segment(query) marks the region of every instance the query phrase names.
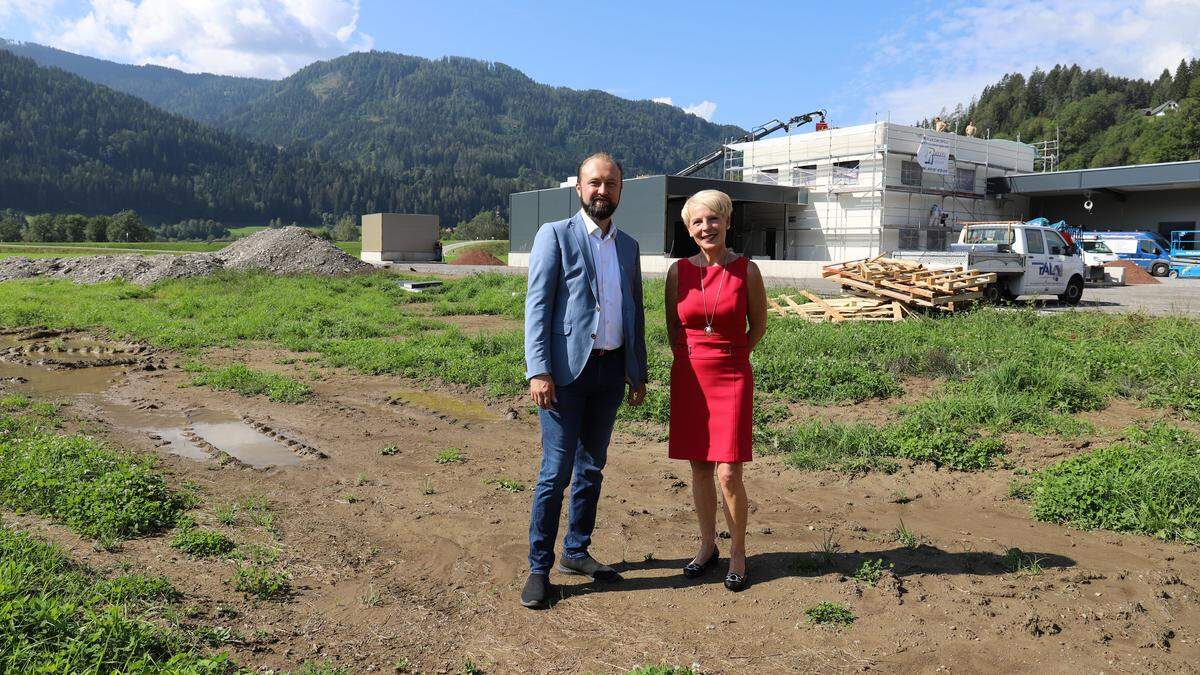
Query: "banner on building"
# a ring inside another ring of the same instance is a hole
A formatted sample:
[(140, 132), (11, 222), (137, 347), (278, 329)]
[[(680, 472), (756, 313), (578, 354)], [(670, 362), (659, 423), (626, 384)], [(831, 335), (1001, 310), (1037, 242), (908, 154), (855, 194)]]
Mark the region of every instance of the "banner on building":
[(950, 144), (948, 140), (935, 137), (923, 136), (917, 152), (917, 161), (922, 167), (926, 171), (941, 175), (949, 175), (949, 164)]

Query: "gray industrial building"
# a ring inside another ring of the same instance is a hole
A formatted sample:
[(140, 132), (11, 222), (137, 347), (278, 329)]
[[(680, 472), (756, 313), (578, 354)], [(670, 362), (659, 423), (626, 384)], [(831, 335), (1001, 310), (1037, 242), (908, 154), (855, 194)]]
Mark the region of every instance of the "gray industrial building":
[[(663, 271), (670, 259), (687, 256), (696, 252), (695, 244), (686, 233), (680, 212), (687, 198), (701, 190), (718, 189), (729, 195), (734, 204), (730, 235), (732, 248), (753, 255), (772, 256), (777, 247), (775, 223), (784, 220), (787, 207), (807, 204), (809, 194), (806, 188), (704, 178), (665, 175), (655, 175), (624, 180), (620, 202), (614, 221), (620, 229), (634, 237), (639, 243), (643, 257), (643, 268), (649, 271)], [(575, 186), (553, 188), (512, 194), (510, 200), (510, 265), (526, 266), (535, 235), (541, 224), (567, 218), (581, 208)], [(663, 261), (662, 270), (654, 270), (653, 260)]]
[[(1160, 233), (1169, 240), (1171, 231), (1200, 229), (1200, 161), (1178, 162), (1011, 175), (1006, 177), (1009, 193), (1027, 196), (1030, 200), (1029, 213), (1030, 217), (1043, 216), (1053, 221), (1062, 220), (1086, 230), (1137, 230)], [(1084, 208), (1089, 201), (1091, 208)]]

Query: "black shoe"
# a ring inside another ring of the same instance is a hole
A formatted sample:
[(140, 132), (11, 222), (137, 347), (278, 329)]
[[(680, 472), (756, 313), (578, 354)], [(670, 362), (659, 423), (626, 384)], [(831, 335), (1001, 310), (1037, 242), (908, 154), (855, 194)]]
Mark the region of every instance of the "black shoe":
[(561, 557), (556, 567), (558, 571), (569, 574), (586, 576), (595, 581), (610, 582), (620, 579), (619, 575), (612, 568), (597, 561), (588, 554), (580, 558)]
[(548, 608), (551, 588), (547, 574), (530, 574), (528, 579), (522, 592), (520, 602), (525, 607), (535, 609), (543, 609)]
[(741, 591), (747, 587), (749, 582), (749, 575), (748, 568), (744, 574), (739, 574), (732, 572), (728, 572), (724, 581), (724, 586), (729, 590), (733, 592), (737, 592)]
[(711, 568), (715, 566), (719, 560), (719, 552), (715, 546), (711, 555), (704, 563), (698, 564), (693, 561), (688, 563), (683, 569), (684, 576), (688, 578), (696, 578), (701, 576)]

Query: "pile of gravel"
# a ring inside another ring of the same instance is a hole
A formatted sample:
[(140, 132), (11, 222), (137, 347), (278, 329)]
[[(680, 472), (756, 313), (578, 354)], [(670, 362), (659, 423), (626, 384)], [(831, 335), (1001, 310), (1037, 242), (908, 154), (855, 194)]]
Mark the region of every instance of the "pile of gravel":
[(341, 275), (371, 269), (370, 265), (348, 255), (332, 244), (299, 227), (264, 230), (239, 240), (216, 252), (179, 255), (162, 254), (149, 256), (132, 254), (33, 259), (22, 257), (0, 259), (0, 281), (36, 277), (61, 278), (84, 284), (96, 283), (118, 279), (140, 285), (147, 285), (168, 279), (202, 276), (224, 269), (241, 270), (260, 270), (273, 274), (298, 274)]

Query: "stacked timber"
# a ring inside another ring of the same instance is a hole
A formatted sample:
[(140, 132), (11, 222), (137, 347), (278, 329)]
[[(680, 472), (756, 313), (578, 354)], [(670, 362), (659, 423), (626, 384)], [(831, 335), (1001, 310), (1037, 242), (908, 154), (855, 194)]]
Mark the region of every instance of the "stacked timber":
[(918, 262), (881, 257), (840, 263), (824, 267), (822, 276), (838, 282), (852, 295), (823, 299), (805, 291), (800, 292), (809, 302), (799, 304), (792, 296), (784, 295), (769, 299), (769, 311), (781, 316), (799, 316), (813, 322), (830, 321), (900, 321), (917, 308), (953, 311), (983, 297), (983, 288), (996, 281), (996, 274), (962, 269), (929, 269)]

